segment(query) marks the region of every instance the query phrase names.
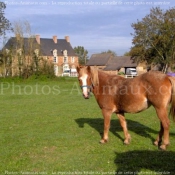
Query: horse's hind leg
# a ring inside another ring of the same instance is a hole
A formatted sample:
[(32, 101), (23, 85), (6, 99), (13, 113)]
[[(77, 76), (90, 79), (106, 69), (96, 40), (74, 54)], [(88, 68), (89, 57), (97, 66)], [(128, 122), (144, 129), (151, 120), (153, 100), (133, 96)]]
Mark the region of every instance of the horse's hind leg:
[(158, 135), (154, 143), (156, 146), (160, 146), (162, 142), (162, 139), (164, 131), (162, 124), (162, 122), (160, 122), (160, 130)]
[[(166, 108), (162, 108), (160, 109), (156, 109), (156, 111), (161, 123), (161, 127), (159, 133), (159, 134), (155, 142), (154, 143), (155, 145), (159, 145), (161, 142), (162, 141), (162, 142), (161, 146), (159, 147), (163, 150), (166, 150), (166, 148), (169, 144), (169, 129), (170, 123), (168, 117), (167, 110)], [(162, 135), (163, 137), (163, 141), (162, 139)]]
[(124, 114), (117, 114), (118, 117), (121, 125), (122, 126), (125, 138), (124, 140), (124, 144), (129, 144), (131, 140), (131, 137), (129, 133), (128, 134), (127, 124), (125, 119)]

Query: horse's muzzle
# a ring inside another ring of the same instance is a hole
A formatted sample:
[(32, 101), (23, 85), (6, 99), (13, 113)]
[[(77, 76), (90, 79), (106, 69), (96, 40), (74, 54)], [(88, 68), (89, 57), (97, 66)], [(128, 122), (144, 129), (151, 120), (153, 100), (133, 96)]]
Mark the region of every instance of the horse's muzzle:
[(89, 95), (85, 96), (83, 93), (83, 96), (85, 99), (89, 99)]
[(81, 86), (81, 87), (83, 91), (83, 96), (85, 99), (89, 99), (91, 88), (91, 86), (85, 85)]
[(83, 96), (85, 99), (89, 99), (90, 95), (90, 92), (88, 92), (87, 95), (83, 94)]

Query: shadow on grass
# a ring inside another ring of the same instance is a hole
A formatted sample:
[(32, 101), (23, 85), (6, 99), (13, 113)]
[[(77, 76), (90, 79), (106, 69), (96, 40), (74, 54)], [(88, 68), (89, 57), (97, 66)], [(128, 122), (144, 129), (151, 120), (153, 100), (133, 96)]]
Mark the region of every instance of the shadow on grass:
[[(141, 124), (138, 122), (131, 120), (127, 120), (128, 130), (131, 131), (132, 131), (141, 136), (150, 138), (153, 142), (155, 138), (154, 138), (148, 133), (158, 133), (158, 131), (156, 131), (146, 126)], [(93, 128), (97, 130), (97, 131), (102, 137), (103, 131), (103, 119), (97, 118), (99, 119), (83, 118), (78, 118), (80, 119), (76, 119), (77, 124), (78, 122), (79, 127), (84, 127), (84, 124), (87, 124)], [(110, 131), (111, 132), (117, 137), (121, 140), (124, 141), (124, 137), (123, 139), (118, 133), (123, 131), (120, 125), (120, 124), (119, 120), (115, 119), (113, 120), (111, 120), (111, 124)]]
[[(153, 142), (155, 141), (155, 138), (152, 137), (150, 133), (154, 133), (157, 137), (158, 131), (157, 129), (157, 131), (144, 125), (139, 123), (139, 122), (127, 119), (127, 123), (129, 132), (131, 131), (135, 133), (140, 136), (148, 138)], [(97, 130), (97, 131), (102, 137), (103, 133), (103, 119), (98, 118), (94, 119), (90, 118), (80, 118), (75, 120), (79, 126), (79, 127), (83, 128), (85, 124), (87, 124), (93, 128)], [(124, 137), (123, 139), (118, 133), (123, 131), (120, 125), (120, 124), (119, 120), (115, 119), (113, 119), (112, 121), (111, 119), (111, 123), (110, 132), (111, 132), (122, 141), (124, 141)], [(174, 135), (173, 133), (172, 135)]]
[(152, 151), (144, 150), (140, 151), (136, 150), (135, 151), (131, 151), (122, 153), (114, 153), (116, 154), (116, 158), (114, 161), (117, 167), (116, 174), (139, 174), (137, 173), (144, 174), (150, 174), (150, 171), (157, 172), (151, 174), (175, 174), (175, 152), (169, 151)]

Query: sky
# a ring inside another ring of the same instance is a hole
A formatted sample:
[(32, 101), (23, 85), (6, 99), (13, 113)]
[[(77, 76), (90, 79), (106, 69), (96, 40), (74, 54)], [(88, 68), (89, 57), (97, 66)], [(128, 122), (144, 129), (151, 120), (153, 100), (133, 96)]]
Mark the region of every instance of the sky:
[[(130, 24), (135, 23), (150, 13), (150, 9), (154, 7), (159, 7), (165, 10), (175, 6), (175, 0), (165, 0), (167, 1), (159, 0), (138, 0), (134, 1), (126, 0), (82, 0), (84, 1), (76, 0), (7, 0), (3, 0), (6, 3), (5, 16), (12, 24), (18, 21), (29, 21), (33, 34), (39, 34), (41, 38), (51, 38), (56, 34), (58, 39), (64, 39), (64, 37), (68, 35), (70, 38), (70, 42), (73, 48), (77, 46), (83, 46), (88, 52), (89, 57), (94, 53), (101, 53), (102, 51), (106, 51), (110, 49), (120, 56), (129, 51), (132, 46), (132, 37), (131, 33), (134, 33), (134, 31)], [(12, 33), (8, 33), (8, 38), (15, 35)]]

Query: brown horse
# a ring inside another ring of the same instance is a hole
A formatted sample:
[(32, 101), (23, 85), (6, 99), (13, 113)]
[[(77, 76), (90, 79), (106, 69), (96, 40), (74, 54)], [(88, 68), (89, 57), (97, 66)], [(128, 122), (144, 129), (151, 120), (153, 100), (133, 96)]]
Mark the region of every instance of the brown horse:
[(175, 84), (175, 79), (160, 72), (156, 71), (151, 71), (143, 74), (132, 79), (126, 79), (120, 76), (114, 75), (110, 75), (104, 72), (88, 66), (82, 67), (77, 67), (78, 77), (80, 85), (82, 89), (84, 98), (87, 99), (89, 98), (89, 92), (92, 91), (100, 108), (101, 108), (104, 119), (104, 131), (103, 136), (100, 142), (104, 143), (108, 141), (108, 130), (109, 132), (111, 114), (116, 113), (119, 119), (121, 125), (123, 129), (125, 138), (124, 141), (125, 144), (129, 144), (131, 139), (129, 132), (128, 134), (127, 124), (123, 113), (136, 113), (142, 111), (146, 109), (151, 105), (153, 105), (157, 113), (157, 115), (160, 120), (160, 130), (157, 138), (154, 143), (155, 145), (160, 146), (161, 149), (165, 150), (167, 145), (169, 145), (169, 127), (170, 123), (169, 121), (167, 109), (169, 104), (171, 103), (171, 107), (170, 112), (175, 121)]

